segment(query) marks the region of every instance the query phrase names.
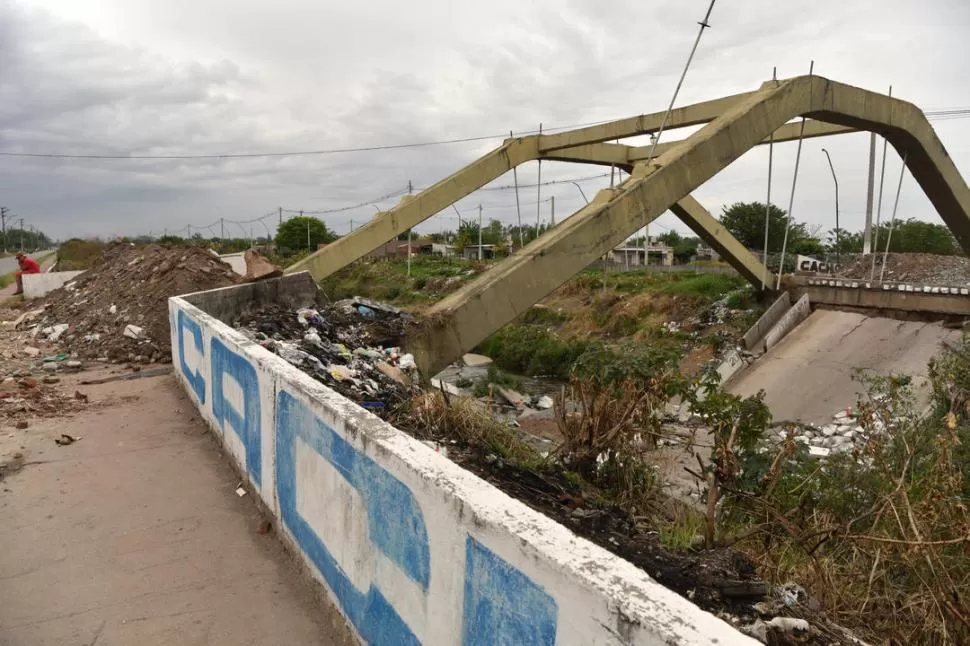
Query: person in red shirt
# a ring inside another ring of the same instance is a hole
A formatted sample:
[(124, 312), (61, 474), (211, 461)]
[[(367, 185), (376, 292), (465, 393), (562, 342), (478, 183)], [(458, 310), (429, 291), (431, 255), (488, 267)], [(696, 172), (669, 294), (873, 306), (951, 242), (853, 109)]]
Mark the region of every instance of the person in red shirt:
[(15, 273), (16, 283), (17, 288), (13, 295), (18, 295), (23, 293), (23, 284), (22, 275), (40, 273), (40, 267), (37, 262), (22, 252), (17, 252), (16, 257), (20, 270)]

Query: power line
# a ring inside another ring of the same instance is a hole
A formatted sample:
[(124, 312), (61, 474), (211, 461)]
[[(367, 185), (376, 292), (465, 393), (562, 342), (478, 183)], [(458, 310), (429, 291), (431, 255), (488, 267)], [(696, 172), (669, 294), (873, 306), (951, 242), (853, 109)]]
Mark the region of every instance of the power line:
[[(124, 154), (91, 154), (54, 152), (45, 153), (0, 151), (0, 156), (25, 158), (72, 159), (103, 160), (196, 160), (219, 159), (272, 158), (304, 156), (318, 156), (362, 152), (372, 152), (407, 149), (413, 149), (453, 144), (478, 142), (492, 140), (504, 140), (508, 136), (504, 133), (399, 144), (381, 144), (369, 146), (292, 151), (240, 153), (150, 155)], [(968, 118), (970, 114), (970, 109), (962, 107), (923, 112), (929, 121), (937, 121)], [(603, 120), (544, 129), (545, 133), (598, 125), (612, 121), (608, 119)], [(539, 130), (525, 130), (518, 132), (519, 136), (537, 134)]]
[[(443, 145), (484, 141), (507, 138), (506, 133), (398, 144), (384, 144), (368, 146), (322, 149), (315, 150), (247, 153), (185, 154), (161, 155), (53, 153), (37, 153), (0, 151), (0, 156), (13, 157), (71, 159), (116, 160), (168, 160), (265, 158), (299, 156), (317, 156), (361, 152), (370, 152), (429, 147)], [(566, 130), (608, 123), (610, 120), (597, 121), (545, 129), (545, 132)], [(519, 136), (537, 134), (537, 130), (519, 131)]]

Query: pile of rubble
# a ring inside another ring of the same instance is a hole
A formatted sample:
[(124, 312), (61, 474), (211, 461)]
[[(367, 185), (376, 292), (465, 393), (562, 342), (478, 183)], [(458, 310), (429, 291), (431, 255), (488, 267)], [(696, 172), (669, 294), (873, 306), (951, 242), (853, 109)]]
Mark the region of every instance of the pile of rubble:
[(329, 387), (377, 414), (383, 415), (411, 398), (415, 391), (415, 364), (413, 356), (402, 352), (398, 346), (412, 319), (407, 313), (387, 305), (363, 299), (348, 299), (318, 310), (306, 308), (295, 311), (284, 307), (272, 305), (244, 315), (234, 325), (246, 336)]
[(202, 247), (136, 246), (124, 242), (110, 244), (91, 268), (75, 280), (46, 296), (44, 312), (34, 321), (38, 334), (80, 357), (144, 363), (170, 360), (170, 332), (167, 299), (173, 296), (237, 284), (241, 279), (230, 266)]
[[(795, 440), (807, 446), (810, 455), (818, 457), (827, 457), (833, 454), (848, 453), (858, 448), (862, 448), (873, 433), (881, 433), (886, 429), (885, 424), (879, 420), (873, 421), (868, 432), (851, 408), (838, 411), (833, 417), (832, 422), (819, 427), (813, 426), (805, 426), (795, 430)], [(770, 440), (779, 443), (785, 441), (788, 432), (784, 427), (776, 431)]]
[(15, 310), (0, 310), (0, 387), (0, 427), (10, 427), (25, 428), (29, 418), (55, 416), (81, 408), (84, 403), (82, 399), (59, 390), (55, 385), (61, 381), (59, 374), (65, 372), (75, 372), (81, 369), (81, 363), (71, 359), (64, 353), (57, 353), (52, 346), (32, 339), (29, 333), (17, 331), (13, 323), (23, 317), (23, 313)]
[[(963, 256), (950, 256), (920, 253), (889, 253), (886, 262), (886, 268), (882, 279), (888, 282), (915, 283), (932, 286), (970, 286), (970, 258)], [(874, 280), (878, 280), (882, 272), (883, 254), (876, 254), (868, 256), (856, 256), (844, 262), (838, 274), (842, 277), (867, 281), (872, 275)], [(875, 262), (875, 271), (872, 270), (873, 258)]]

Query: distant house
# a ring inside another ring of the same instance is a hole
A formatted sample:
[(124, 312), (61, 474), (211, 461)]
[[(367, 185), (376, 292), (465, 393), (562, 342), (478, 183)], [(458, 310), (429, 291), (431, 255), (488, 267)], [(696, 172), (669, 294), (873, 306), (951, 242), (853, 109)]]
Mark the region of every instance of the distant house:
[(466, 260), (477, 260), (479, 259), (488, 260), (496, 258), (496, 245), (485, 244), (480, 247), (477, 245), (468, 245), (463, 248), (462, 257)]
[(399, 240), (393, 240), (382, 245), (370, 252), (367, 256), (368, 258), (383, 259), (404, 259), (408, 257), (408, 248), (410, 243), (411, 255), (432, 254), (435, 243), (430, 240), (412, 240), (411, 242)]
[(431, 251), (432, 254), (444, 257), (451, 257), (455, 256), (455, 249), (453, 245), (444, 243), (433, 243)]
[(622, 246), (614, 248), (609, 256), (613, 264), (632, 267), (648, 265), (670, 266), (674, 263), (673, 248), (663, 243), (652, 241), (648, 246)]
[(720, 260), (720, 255), (711, 247), (700, 243), (697, 248), (695, 254), (695, 260), (706, 261), (716, 261)]

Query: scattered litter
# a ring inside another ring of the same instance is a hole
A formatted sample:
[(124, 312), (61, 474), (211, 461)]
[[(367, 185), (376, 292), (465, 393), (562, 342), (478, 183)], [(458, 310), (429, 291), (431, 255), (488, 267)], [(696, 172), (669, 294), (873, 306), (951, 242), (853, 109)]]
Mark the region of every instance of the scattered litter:
[(258, 525), (256, 530), (258, 534), (264, 535), (270, 532), (272, 528), (272, 525), (270, 521), (264, 519), (260, 521)]
[(60, 362), (69, 359), (70, 355), (64, 352), (44, 357), (43, 362)]
[(362, 302), (352, 299), (317, 309), (309, 307), (293, 310), (274, 304), (244, 315), (234, 323), (238, 330), (252, 340), (336, 391), (380, 415), (410, 399), (415, 389), (413, 375), (415, 368), (414, 356), (401, 351), (398, 345), (412, 319), (409, 315), (395, 308), (371, 301)]
[(70, 325), (61, 323), (53, 326), (47, 327), (42, 329), (42, 333), (46, 336), (48, 340), (53, 342), (58, 340), (63, 334), (69, 330)]
[(438, 442), (427, 440), (423, 440), (422, 443), (445, 457), (449, 456), (448, 455), (448, 450), (445, 446)]
[(66, 446), (74, 443), (80, 440), (81, 438), (80, 436), (76, 437), (71, 436), (67, 434), (61, 434), (60, 436), (54, 439), (55, 443), (60, 446)]
[(89, 399), (87, 394), (82, 393), (79, 391), (75, 391), (74, 396), (75, 399), (84, 402), (88, 402)]
[(28, 428), (29, 424), (26, 420), (20, 420), (14, 423), (15, 428), (22, 430)]
[(554, 402), (552, 398), (548, 396), (542, 396), (537, 399), (535, 406), (542, 410), (550, 409), (554, 406)]
[(109, 308), (109, 314), (113, 315), (117, 314), (117, 306), (113, 303)]
[(235, 490), (235, 494), (236, 492), (237, 496), (242, 497), (246, 495), (247, 493), (245, 489), (240, 484)]

